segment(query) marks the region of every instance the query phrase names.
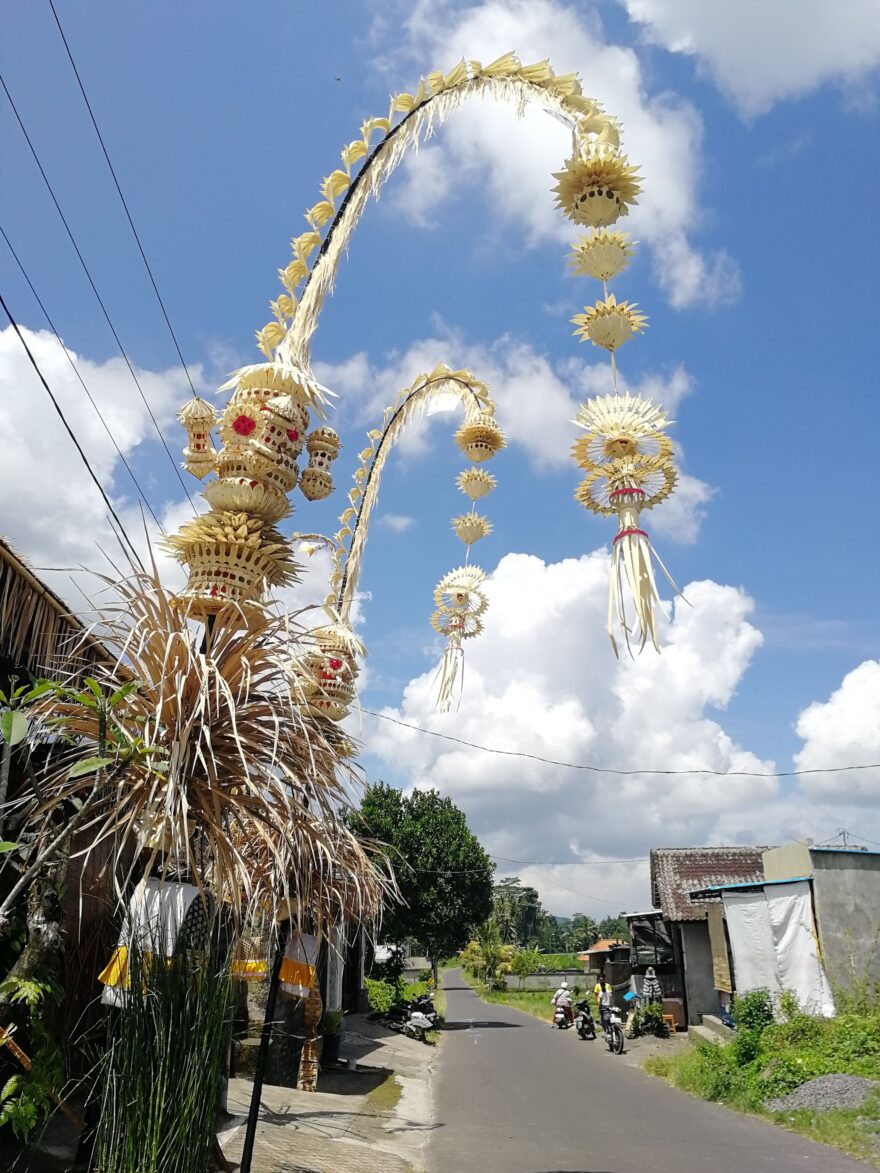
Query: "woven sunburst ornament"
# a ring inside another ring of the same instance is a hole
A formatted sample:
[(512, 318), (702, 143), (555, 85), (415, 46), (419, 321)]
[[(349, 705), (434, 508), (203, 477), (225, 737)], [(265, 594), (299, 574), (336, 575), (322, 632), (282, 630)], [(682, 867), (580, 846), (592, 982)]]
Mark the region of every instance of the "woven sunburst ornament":
[(201, 480), (216, 468), (217, 453), (211, 444), (211, 431), (216, 422), (216, 414), (213, 406), (203, 399), (197, 396), (182, 407), (178, 414), (178, 419), (187, 431), (187, 445), (183, 450), (184, 461), (183, 468)]
[(488, 605), (488, 600), (481, 589), (486, 573), (476, 566), (464, 566), (448, 573), (435, 588), (434, 601), (436, 609), (431, 618), (432, 628), (447, 639), (447, 646), (437, 673), (437, 703), (439, 711), (448, 712), (454, 704), (460, 705), (464, 660), (462, 641), (477, 636), (482, 630), (481, 617)]
[(493, 490), (497, 484), (496, 477), (482, 469), (472, 467), (462, 471), (457, 478), (456, 483), (461, 492), (465, 494), (471, 501), (475, 501), (483, 497)]
[(582, 341), (590, 341), (595, 345), (613, 353), (636, 333), (644, 330), (647, 324), (647, 319), (638, 309), (637, 305), (623, 301), (618, 303), (614, 295), (610, 293), (607, 298), (596, 302), (593, 306), (585, 307), (585, 312), (574, 316), (571, 320), (578, 328), (574, 333)]
[(582, 237), (575, 245), (569, 255), (569, 260), (575, 274), (589, 276), (604, 282), (608, 281), (627, 268), (634, 253), (634, 245), (627, 234), (620, 232), (609, 232), (605, 229), (595, 230), (591, 235)]
[(457, 430), (455, 440), (460, 449), (475, 463), (481, 463), (491, 458), (504, 447), (506, 442), (503, 433), (490, 412), (483, 411), (468, 415)]
[(492, 526), (488, 519), (474, 512), (470, 512), (453, 519), (452, 527), (457, 536), (469, 547), (477, 541), (491, 533)]
[(554, 190), (558, 205), (573, 222), (598, 227), (612, 225), (620, 216), (628, 214), (629, 207), (637, 203), (636, 197), (641, 190), (637, 168), (630, 166), (626, 158), (613, 150), (592, 148), (583, 156), (576, 156), (566, 161), (564, 170), (553, 175), (558, 182)]
[(212, 511), (184, 524), (177, 533), (165, 539), (164, 545), (190, 569), (187, 586), (181, 597), (196, 611), (206, 614), (216, 613), (229, 603), (241, 604), (262, 597), (265, 586), (291, 585), (298, 580), (298, 568), (288, 542), (278, 531), (258, 517), (252, 517), (243, 512)]
[(603, 396), (583, 404), (575, 421), (587, 431), (573, 446), (574, 459), (587, 472), (574, 496), (589, 511), (604, 516), (618, 516), (618, 531), (613, 543), (607, 629), (615, 654), (619, 652), (614, 628), (620, 627), (628, 649), (632, 653), (631, 636), (644, 648), (649, 637), (659, 652), (656, 612), (660, 599), (652, 563), (655, 559), (677, 595), (682, 595), (640, 524), (640, 514), (668, 497), (677, 482), (670, 439), (660, 430), (670, 422), (661, 408), (637, 396)]

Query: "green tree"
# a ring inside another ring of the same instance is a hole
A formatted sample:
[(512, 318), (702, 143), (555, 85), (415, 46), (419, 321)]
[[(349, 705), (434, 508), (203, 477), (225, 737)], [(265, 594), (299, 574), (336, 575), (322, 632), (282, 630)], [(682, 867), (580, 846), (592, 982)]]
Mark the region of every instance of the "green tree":
[(387, 847), (400, 889), (402, 901), (384, 909), (383, 932), (388, 941), (399, 942), (415, 938), (425, 950), (437, 982), (439, 961), (458, 952), (468, 941), (474, 926), (482, 924), (492, 912), (492, 864), (476, 837), (469, 830), (463, 813), (448, 799), (433, 791), (415, 790), (410, 796), (383, 782), (367, 788), (355, 826)]
[(505, 952), (497, 923), (493, 917), (489, 917), (477, 931), (477, 940), (479, 946), (483, 979), (491, 990), (500, 969), (504, 961)]
[(519, 979), (520, 989), (522, 989), (525, 978), (536, 972), (540, 964), (540, 954), (535, 950), (526, 948), (517, 950), (511, 961), (511, 973)]
[(616, 917), (609, 916), (600, 921), (598, 927), (601, 938), (628, 940), (628, 928), (625, 912), (621, 912)]

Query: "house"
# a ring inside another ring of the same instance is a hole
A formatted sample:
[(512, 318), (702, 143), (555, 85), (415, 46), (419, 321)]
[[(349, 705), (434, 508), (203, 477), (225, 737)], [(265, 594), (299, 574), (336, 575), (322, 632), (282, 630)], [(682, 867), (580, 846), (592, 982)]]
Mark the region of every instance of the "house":
[(628, 941), (605, 938), (597, 941), (588, 949), (576, 955), (578, 960), (584, 963), (584, 973), (595, 980), (601, 972), (611, 973), (612, 967), (616, 970), (622, 964), (628, 968), (630, 957), (630, 946)]
[(691, 893), (732, 884), (762, 882), (764, 847), (703, 847), (699, 848), (657, 848), (650, 851), (650, 878), (653, 907), (649, 912), (627, 916), (630, 932), (634, 984), (638, 993), (647, 967), (653, 965), (664, 994), (664, 1011), (673, 1014), (679, 1026), (700, 1024), (703, 1015), (718, 1013), (720, 995), (727, 997), (733, 989), (729, 952), (717, 898), (693, 899)]

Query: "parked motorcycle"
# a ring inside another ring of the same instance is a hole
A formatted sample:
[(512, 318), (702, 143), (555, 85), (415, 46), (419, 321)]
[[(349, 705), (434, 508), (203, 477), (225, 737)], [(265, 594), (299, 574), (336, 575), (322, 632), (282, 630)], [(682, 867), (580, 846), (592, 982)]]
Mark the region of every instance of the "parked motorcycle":
[(589, 999), (586, 998), (579, 1001), (575, 1004), (576, 1012), (574, 1025), (581, 1040), (591, 1040), (596, 1038), (596, 1026), (590, 1010)]
[(622, 1054), (624, 1050), (624, 1038), (621, 1012), (616, 1006), (602, 1008), (600, 1012), (603, 1037), (612, 1053)]
[(556, 1005), (554, 1013), (553, 1025), (562, 1030), (567, 1029), (574, 1024), (570, 1018), (565, 1005)]
[(436, 1028), (436, 1013), (424, 1013), (418, 1010), (413, 1010), (404, 1026), (404, 1033), (409, 1037), (425, 1042), (427, 1033)]

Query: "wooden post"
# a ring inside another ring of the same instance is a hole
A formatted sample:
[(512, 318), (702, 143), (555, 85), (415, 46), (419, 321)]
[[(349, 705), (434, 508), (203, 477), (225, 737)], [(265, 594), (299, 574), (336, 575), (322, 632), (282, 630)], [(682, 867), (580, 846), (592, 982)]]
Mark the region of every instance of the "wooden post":
[(255, 1067), (252, 1094), (240, 1164), (238, 1173), (250, 1173), (264, 1076), (280, 980), (280, 970), (286, 945), (290, 930), (290, 920), (285, 920), (279, 928), (275, 956), (271, 972), (267, 1001), (258, 1054)]

